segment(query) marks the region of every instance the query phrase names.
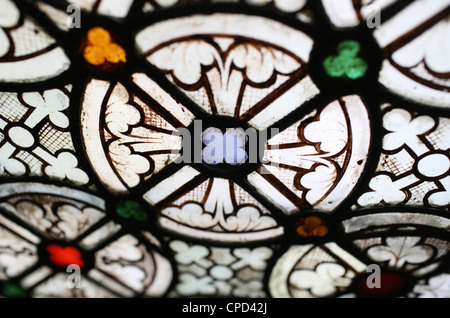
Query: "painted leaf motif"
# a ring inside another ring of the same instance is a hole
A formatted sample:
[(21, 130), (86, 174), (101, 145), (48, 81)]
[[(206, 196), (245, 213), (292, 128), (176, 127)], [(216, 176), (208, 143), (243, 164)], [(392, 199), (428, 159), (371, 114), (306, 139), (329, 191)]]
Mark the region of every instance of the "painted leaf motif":
[(49, 116), (50, 121), (55, 125), (61, 128), (67, 128), (69, 125), (69, 121), (66, 115), (62, 112), (69, 107), (70, 100), (68, 96), (58, 89), (46, 90), (42, 95), (36, 92), (24, 93), (23, 95), (23, 99), (27, 104), (35, 109), (26, 122), (28, 126), (33, 127), (40, 121), (47, 116)]
[(405, 263), (416, 264), (427, 261), (429, 259), (433, 256), (433, 250), (430, 246), (424, 245), (417, 245), (421, 238), (419, 237), (389, 237), (385, 239), (387, 245), (378, 245), (370, 248), (367, 252), (369, 257), (378, 262), (388, 262), (389, 267), (402, 268)]
[(237, 257), (241, 258), (241, 260), (233, 264), (233, 268), (241, 268), (247, 266), (249, 266), (257, 270), (263, 270), (266, 266), (266, 260), (272, 256), (272, 252), (269, 248), (265, 247), (260, 247), (252, 250), (248, 248), (240, 248), (235, 250), (234, 253)]
[(419, 284), (414, 287), (414, 292), (417, 293), (419, 298), (450, 298), (450, 274), (441, 274), (433, 277), (428, 280), (428, 284), (422, 283)]
[(386, 150), (394, 150), (399, 148), (405, 144), (407, 144), (411, 147), (416, 148), (412, 145), (420, 143), (417, 136), (424, 134), (431, 129), (435, 125), (435, 121), (430, 116), (421, 116), (413, 119), (410, 113), (402, 109), (395, 109), (385, 114), (384, 119), (384, 128), (391, 132), (383, 138), (383, 148)]
[(189, 246), (185, 243), (181, 241), (174, 241), (169, 245), (173, 250), (177, 252), (175, 258), (179, 263), (187, 265), (193, 263), (197, 263), (204, 266), (208, 266), (212, 263), (210, 261), (205, 259), (209, 253), (208, 249), (202, 246), (198, 245)]
[(104, 216), (104, 214), (98, 210), (93, 208), (86, 208), (82, 210), (70, 205), (62, 205), (57, 208), (57, 214), (61, 221), (57, 225), (59, 229), (63, 232), (66, 239), (74, 239), (94, 224)]
[(182, 295), (195, 295), (201, 293), (205, 295), (211, 295), (215, 293), (216, 289), (213, 284), (213, 280), (210, 276), (204, 277), (197, 277), (189, 273), (183, 273), (180, 277), (181, 284), (177, 285), (177, 291)]
[[(154, 262), (145, 262), (148, 258), (145, 249), (141, 248), (137, 239), (130, 235), (126, 235), (115, 241), (96, 254), (97, 264), (97, 268), (101, 269), (113, 277), (129, 286), (137, 291), (142, 292), (147, 282), (152, 279), (148, 272), (154, 272)], [(146, 265), (146, 268), (142, 268)]]
[(315, 271), (309, 270), (298, 270), (293, 272), (289, 280), (293, 286), (299, 289), (309, 289), (314, 296), (320, 297), (324, 297), (334, 293), (337, 289), (336, 287), (349, 285), (351, 281), (350, 278), (343, 277), (346, 272), (345, 268), (338, 264), (332, 263), (322, 263), (317, 266)]

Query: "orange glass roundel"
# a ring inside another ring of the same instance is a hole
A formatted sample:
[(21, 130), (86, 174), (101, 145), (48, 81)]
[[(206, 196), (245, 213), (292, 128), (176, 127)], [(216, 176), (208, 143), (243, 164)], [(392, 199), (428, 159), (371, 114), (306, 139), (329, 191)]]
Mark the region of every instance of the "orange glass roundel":
[(98, 66), (105, 70), (110, 68), (117, 64), (126, 62), (126, 52), (123, 47), (116, 43), (112, 37), (109, 31), (101, 27), (94, 27), (89, 30), (86, 37), (84, 50), (83, 51), (83, 56), (86, 62), (94, 66)]

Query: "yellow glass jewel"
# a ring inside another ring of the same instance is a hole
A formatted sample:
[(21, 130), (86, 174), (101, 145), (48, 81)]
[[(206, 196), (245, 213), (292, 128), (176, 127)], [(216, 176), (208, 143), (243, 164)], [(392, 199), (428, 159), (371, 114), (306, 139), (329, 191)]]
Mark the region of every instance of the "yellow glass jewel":
[(109, 32), (103, 28), (100, 27), (96, 27), (89, 30), (87, 36), (88, 45), (84, 48), (83, 55), (87, 62), (93, 65), (98, 66), (102, 65), (108, 62), (114, 64), (121, 63), (119, 62), (126, 63), (126, 53), (124, 49), (118, 44), (113, 42), (111, 36)]
[(313, 236), (321, 237), (325, 236), (328, 232), (328, 229), (324, 222), (318, 217), (314, 216), (311, 216), (304, 219), (297, 228), (296, 230), (299, 235), (304, 237)]

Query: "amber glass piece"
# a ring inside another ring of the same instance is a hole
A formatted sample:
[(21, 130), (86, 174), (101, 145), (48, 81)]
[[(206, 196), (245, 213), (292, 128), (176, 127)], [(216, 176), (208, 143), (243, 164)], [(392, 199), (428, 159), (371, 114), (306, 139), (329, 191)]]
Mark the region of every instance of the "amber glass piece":
[(101, 27), (94, 27), (89, 30), (87, 34), (87, 42), (83, 52), (83, 56), (88, 63), (97, 66), (101, 66), (111, 64), (126, 63), (126, 53), (124, 49), (119, 44), (115, 43), (110, 34), (107, 30)]
[(298, 235), (305, 237), (312, 236), (322, 237), (326, 235), (328, 233), (328, 229), (324, 222), (318, 217), (315, 216), (311, 216), (304, 219), (301, 219), (298, 226), (296, 230)]

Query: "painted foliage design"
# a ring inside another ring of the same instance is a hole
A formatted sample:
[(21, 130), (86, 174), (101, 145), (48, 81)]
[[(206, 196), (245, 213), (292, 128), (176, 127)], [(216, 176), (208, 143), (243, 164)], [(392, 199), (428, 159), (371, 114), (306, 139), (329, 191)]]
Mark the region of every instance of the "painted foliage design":
[[(237, 1), (131, 0), (82, 0), (24, 2), (0, 0), (0, 265), (0, 294), (9, 297), (301, 297), (448, 297), (448, 216), (450, 184), (448, 42), (450, 1), (419, 0), (402, 5), (399, 0), (241, 0)], [(225, 164), (214, 167), (214, 160), (193, 163), (180, 160), (186, 151), (185, 134), (199, 120), (209, 123), (201, 136), (215, 130), (226, 144), (230, 135), (221, 128), (229, 122), (246, 152), (250, 149), (249, 137), (237, 135), (237, 128), (252, 128), (258, 137), (272, 131), (258, 150), (263, 154), (256, 165), (249, 165), (247, 152), (241, 170), (235, 168), (224, 146)], [(355, 39), (343, 39), (320, 65), (312, 54), (317, 43), (315, 28), (340, 35), (342, 30), (355, 30)], [(82, 25), (80, 30), (71, 30), (67, 5), (79, 6), (83, 18), (98, 17), (115, 21), (107, 25)], [(359, 37), (364, 34), (379, 47), (382, 63), (372, 76), (370, 55)], [(367, 270), (373, 263), (381, 267), (381, 288), (369, 287)], [(75, 265), (81, 268), (82, 288), (72, 288), (65, 267)], [(377, 9), (390, 17), (377, 27)], [(373, 30), (366, 30), (367, 19), (374, 19)], [(149, 19), (160, 12), (168, 15), (163, 19)], [(368, 75), (374, 88), (363, 87)], [(78, 35), (71, 45), (70, 33)], [(354, 82), (362, 89), (349, 89)], [(319, 68), (328, 79), (320, 78)]]

